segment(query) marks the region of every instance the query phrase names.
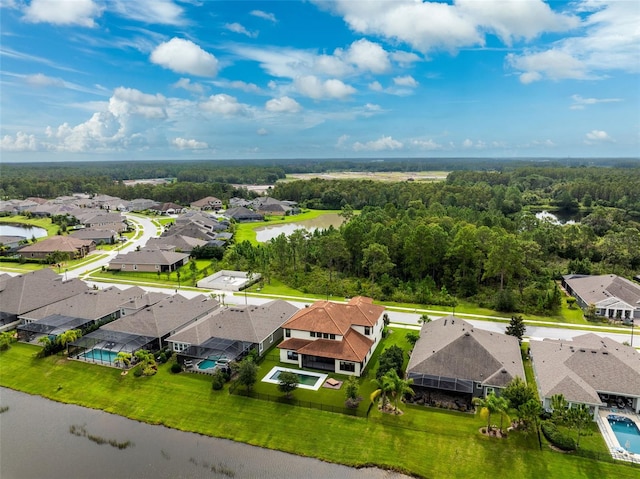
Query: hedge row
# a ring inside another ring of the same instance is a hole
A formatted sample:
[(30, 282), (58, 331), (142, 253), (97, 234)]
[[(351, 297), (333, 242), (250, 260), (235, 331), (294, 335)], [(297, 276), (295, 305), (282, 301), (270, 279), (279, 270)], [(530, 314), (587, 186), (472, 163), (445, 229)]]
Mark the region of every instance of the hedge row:
[(547, 421), (542, 423), (542, 431), (545, 437), (550, 443), (559, 448), (565, 451), (573, 451), (577, 448), (575, 440), (573, 438), (562, 433), (553, 422)]

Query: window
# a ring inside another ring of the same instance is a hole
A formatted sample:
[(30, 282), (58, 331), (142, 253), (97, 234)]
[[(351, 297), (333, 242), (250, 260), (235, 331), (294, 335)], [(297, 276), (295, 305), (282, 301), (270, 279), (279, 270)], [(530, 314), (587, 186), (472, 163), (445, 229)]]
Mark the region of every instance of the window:
[(354, 363), (341, 361), (339, 366), (341, 371), (355, 372), (355, 365)]
[(310, 336), (312, 337), (316, 337), (316, 333), (312, 331), (311, 333), (310, 331)]
[(476, 386), (477, 389), (482, 389), (482, 387), (483, 387), (481, 383), (477, 383)]
[(293, 351), (287, 351), (287, 359), (292, 360), (298, 360), (298, 353), (297, 353)]
[(274, 338), (273, 333), (270, 335), (270, 343), (272, 343)]
[(491, 394), (495, 394), (495, 392), (494, 388), (490, 387), (487, 387), (486, 392), (486, 394), (487, 396)]
[(334, 334), (330, 334), (330, 339), (334, 340), (336, 339), (336, 335)]
[(371, 333), (371, 328), (369, 326), (365, 326), (364, 330), (365, 334), (366, 335), (370, 335)]
[(291, 336), (291, 330), (289, 329), (285, 329), (285, 337), (290, 338)]
[(328, 339), (329, 338), (329, 334), (327, 333), (321, 333), (323, 334), (323, 338), (326, 339)]

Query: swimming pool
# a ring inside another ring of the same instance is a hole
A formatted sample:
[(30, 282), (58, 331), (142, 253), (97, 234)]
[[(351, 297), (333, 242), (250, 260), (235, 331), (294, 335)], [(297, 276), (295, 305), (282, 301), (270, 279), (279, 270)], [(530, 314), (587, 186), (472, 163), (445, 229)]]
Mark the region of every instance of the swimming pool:
[(635, 422), (631, 419), (625, 416), (609, 415), (608, 414), (607, 419), (611, 428), (619, 443), (619, 445), (628, 451), (636, 454), (640, 454), (640, 430)]
[(225, 356), (218, 355), (212, 355), (202, 360), (197, 363), (197, 368), (200, 370), (206, 370), (215, 368), (219, 361), (225, 359), (225, 364), (229, 363)]
[(114, 363), (118, 353), (114, 351), (95, 348), (82, 354), (81, 357), (90, 360), (105, 362), (110, 363)]
[(304, 389), (318, 390), (328, 375), (326, 374), (312, 372), (274, 366), (269, 372), (261, 381), (274, 384), (279, 384), (279, 377), (282, 372), (287, 371), (295, 373), (298, 377), (299, 382), (297, 387)]

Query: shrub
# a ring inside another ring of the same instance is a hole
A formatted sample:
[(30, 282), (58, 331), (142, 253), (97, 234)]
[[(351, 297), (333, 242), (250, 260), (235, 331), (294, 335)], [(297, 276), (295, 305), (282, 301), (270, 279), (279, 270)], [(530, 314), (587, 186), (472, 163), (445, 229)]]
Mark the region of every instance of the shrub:
[(170, 371), (175, 374), (175, 373), (179, 373), (182, 372), (182, 367), (179, 363), (175, 363), (171, 365)]
[(559, 430), (555, 424), (549, 421), (542, 422), (542, 431), (546, 439), (553, 445), (565, 451), (572, 451), (576, 450), (576, 444), (575, 440), (571, 437), (564, 434)]
[(137, 365), (133, 370), (133, 374), (135, 378), (140, 377), (143, 375), (143, 369), (141, 365)]
[(225, 381), (225, 375), (219, 370), (214, 373), (212, 381), (212, 389), (217, 391), (223, 389), (223, 388)]

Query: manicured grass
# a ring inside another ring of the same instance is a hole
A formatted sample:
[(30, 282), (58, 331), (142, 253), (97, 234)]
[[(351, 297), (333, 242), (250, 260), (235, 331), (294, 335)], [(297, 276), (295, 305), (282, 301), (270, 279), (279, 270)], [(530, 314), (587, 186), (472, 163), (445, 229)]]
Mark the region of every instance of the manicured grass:
[(341, 212), (338, 210), (305, 210), (301, 214), (289, 216), (268, 216), (266, 221), (246, 223), (237, 223), (234, 235), (235, 242), (239, 243), (246, 240), (251, 242), (253, 245), (259, 244), (256, 238), (256, 234), (255, 229), (265, 226), (280, 224), (300, 222), (298, 221), (314, 219), (320, 216), (331, 213), (335, 214)]
[(212, 391), (210, 377), (196, 374), (170, 374), (168, 364), (160, 366), (158, 374), (148, 378), (135, 378), (131, 373), (123, 377), (118, 369), (72, 361), (59, 356), (42, 359), (33, 358), (39, 347), (15, 343), (8, 351), (0, 353), (0, 385), (60, 401), (103, 410), (138, 420), (207, 435), (227, 438), (255, 445), (354, 466), (373, 465), (400, 470), (422, 477), (437, 478), (519, 477), (536, 479), (544, 477), (599, 478), (635, 478), (640, 469), (553, 452), (546, 446), (540, 451), (535, 437), (512, 432), (507, 439), (486, 438), (477, 432), (485, 420), (472, 415), (405, 405), (401, 416), (388, 416), (374, 410), (368, 419), (231, 395), (226, 390)]
[[(14, 216), (10, 216), (0, 217), (0, 223), (6, 223), (8, 224), (15, 223), (33, 226), (42, 228), (46, 230), (48, 236), (52, 236), (57, 234), (59, 227), (57, 224), (53, 224), (50, 218), (41, 218), (29, 217), (21, 215)], [(46, 238), (40, 238), (41, 240)]]

